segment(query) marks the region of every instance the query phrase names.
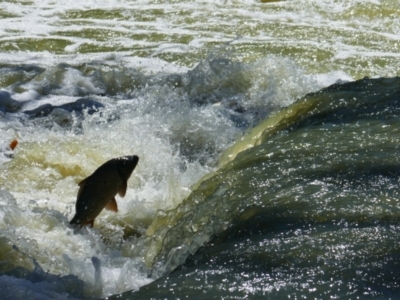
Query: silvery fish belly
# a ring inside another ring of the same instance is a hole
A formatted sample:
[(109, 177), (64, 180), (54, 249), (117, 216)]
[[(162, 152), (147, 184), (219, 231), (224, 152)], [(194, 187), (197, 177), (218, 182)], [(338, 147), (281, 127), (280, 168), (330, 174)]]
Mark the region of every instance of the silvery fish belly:
[(82, 226), (88, 224), (93, 225), (95, 219), (104, 208), (117, 212), (118, 210), (117, 204), (114, 196), (118, 193), (121, 197), (125, 196), (127, 185), (127, 181), (137, 164), (139, 159), (138, 156), (133, 156), (126, 156), (110, 160), (101, 166), (91, 175), (79, 183), (80, 188), (78, 192), (76, 207), (76, 214), (70, 223)]

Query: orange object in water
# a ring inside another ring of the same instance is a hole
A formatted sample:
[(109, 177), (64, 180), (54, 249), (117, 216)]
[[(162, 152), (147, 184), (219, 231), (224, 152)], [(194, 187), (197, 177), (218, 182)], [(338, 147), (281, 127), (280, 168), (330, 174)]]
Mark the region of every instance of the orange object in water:
[(14, 141), (13, 139), (9, 145), (10, 149), (13, 150), (15, 149), (18, 144), (18, 142), (15, 138)]

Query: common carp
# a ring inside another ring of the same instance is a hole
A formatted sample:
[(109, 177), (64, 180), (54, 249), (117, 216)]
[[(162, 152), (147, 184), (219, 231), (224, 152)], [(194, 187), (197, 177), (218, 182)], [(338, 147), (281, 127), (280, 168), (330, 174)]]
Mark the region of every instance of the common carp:
[(93, 174), (83, 180), (79, 184), (80, 187), (78, 192), (76, 204), (76, 212), (70, 224), (83, 226), (89, 224), (93, 227), (94, 220), (104, 208), (116, 212), (118, 211), (117, 203), (114, 196), (118, 193), (122, 197), (124, 197), (127, 189), (127, 181), (135, 168), (139, 160), (138, 156), (134, 155), (132, 156), (125, 156), (109, 160), (98, 168)]

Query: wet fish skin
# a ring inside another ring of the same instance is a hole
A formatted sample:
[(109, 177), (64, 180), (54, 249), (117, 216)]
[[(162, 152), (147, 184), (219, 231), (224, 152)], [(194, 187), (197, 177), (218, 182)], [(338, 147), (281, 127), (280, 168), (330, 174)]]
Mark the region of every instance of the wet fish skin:
[(139, 160), (139, 156), (133, 155), (111, 159), (102, 165), (92, 174), (79, 183), (80, 188), (78, 192), (76, 204), (76, 214), (70, 222), (73, 225), (78, 225), (81, 227), (87, 224), (91, 224), (92, 228), (95, 219), (104, 208), (117, 212), (118, 210), (115, 195), (118, 193), (121, 197), (125, 196), (127, 185), (127, 181), (135, 168)]

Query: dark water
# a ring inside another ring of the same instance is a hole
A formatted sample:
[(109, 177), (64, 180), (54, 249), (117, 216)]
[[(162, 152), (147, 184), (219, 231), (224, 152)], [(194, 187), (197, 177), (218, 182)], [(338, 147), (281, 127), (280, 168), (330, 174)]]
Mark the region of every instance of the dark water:
[(239, 153), (236, 158), (222, 166), (214, 175), (204, 180), (194, 192), (175, 209), (157, 217), (148, 231), (159, 237), (163, 244), (152, 260), (153, 267), (168, 274), (133, 293), (128, 292), (110, 299), (367, 299), (397, 299), (400, 295), (400, 268), (399, 219), (400, 215), (399, 188), (400, 165), (398, 155), (400, 115), (400, 78), (366, 79), (333, 86), (316, 93), (307, 95), (279, 113), (280, 119), (275, 126), (262, 132), (258, 145)]

